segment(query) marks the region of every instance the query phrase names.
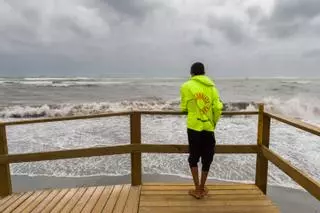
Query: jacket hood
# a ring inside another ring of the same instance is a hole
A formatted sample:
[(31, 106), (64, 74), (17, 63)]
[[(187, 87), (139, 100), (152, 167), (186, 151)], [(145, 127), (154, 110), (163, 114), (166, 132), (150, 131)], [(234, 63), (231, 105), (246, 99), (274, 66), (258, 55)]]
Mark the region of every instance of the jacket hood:
[(215, 86), (214, 82), (208, 77), (204, 75), (196, 75), (198, 76), (194, 76), (190, 79), (196, 81), (207, 86)]

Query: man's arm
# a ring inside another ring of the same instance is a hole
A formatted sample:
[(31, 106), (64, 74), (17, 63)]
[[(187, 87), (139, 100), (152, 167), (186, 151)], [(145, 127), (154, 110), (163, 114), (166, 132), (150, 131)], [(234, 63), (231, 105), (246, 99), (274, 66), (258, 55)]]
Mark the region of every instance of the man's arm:
[(182, 112), (187, 112), (187, 88), (186, 89), (185, 85), (182, 85), (181, 89), (180, 87), (180, 95), (181, 99), (180, 108)]
[(218, 90), (215, 87), (213, 90), (213, 100), (212, 104), (213, 112), (213, 120), (215, 127), (218, 122), (221, 116), (223, 107), (223, 103), (221, 102)]

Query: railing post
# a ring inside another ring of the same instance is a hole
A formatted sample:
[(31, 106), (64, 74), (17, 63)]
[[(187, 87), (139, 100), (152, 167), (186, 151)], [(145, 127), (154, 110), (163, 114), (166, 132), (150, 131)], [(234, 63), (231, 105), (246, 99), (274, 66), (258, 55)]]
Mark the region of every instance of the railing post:
[(256, 171), (255, 184), (259, 187), (261, 191), (265, 194), (267, 193), (267, 187), (268, 167), (268, 160), (264, 157), (262, 153), (261, 146), (263, 145), (269, 148), (270, 127), (270, 117), (264, 114), (264, 106), (263, 104), (259, 104), (259, 111), (258, 126), (258, 130), (257, 143), (259, 147), (259, 150), (257, 155), (256, 166)]
[[(132, 151), (131, 156), (131, 182), (132, 186), (141, 185), (142, 180), (141, 161), (141, 153), (133, 153)], [(141, 144), (141, 113), (139, 112), (132, 112), (130, 116), (130, 120), (131, 138), (131, 144)]]
[[(8, 163), (4, 164), (0, 164), (0, 196), (6, 196), (11, 194), (12, 193), (12, 189), (10, 172), (10, 168)], [(4, 124), (0, 122), (0, 155), (6, 155), (8, 154), (8, 150), (6, 132), (6, 128)]]

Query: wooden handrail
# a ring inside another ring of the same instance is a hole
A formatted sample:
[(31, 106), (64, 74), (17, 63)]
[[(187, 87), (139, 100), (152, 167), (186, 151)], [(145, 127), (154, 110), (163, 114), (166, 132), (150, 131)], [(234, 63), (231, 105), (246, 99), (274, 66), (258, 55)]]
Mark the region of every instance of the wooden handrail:
[(275, 119), (281, 122), (285, 123), (289, 125), (305, 131), (316, 135), (319, 136), (320, 136), (320, 127), (301, 121), (297, 119), (291, 118), (289, 118), (285, 116), (268, 112), (264, 113), (271, 118)]
[[(14, 163), (31, 162), (51, 160), (68, 159), (84, 157), (90, 157), (112, 155), (134, 153), (138, 154), (145, 153), (188, 153), (188, 145), (180, 145), (172, 144), (168, 145), (158, 144), (127, 144), (129, 145), (124, 145), (105, 147), (97, 147), (77, 149), (65, 150), (54, 151), (46, 152), (26, 153), (20, 154), (12, 154), (0, 155), (0, 165), (3, 164)], [(216, 145), (216, 153), (221, 154), (255, 154), (259, 151), (257, 145)]]
[[(188, 113), (183, 112), (169, 111), (139, 111), (139, 113), (146, 115), (185, 115)], [(222, 115), (227, 116), (246, 115), (257, 115), (258, 113), (258, 111), (224, 111), (223, 110)]]
[[(131, 161), (132, 185), (141, 185), (141, 153), (188, 153), (188, 145), (174, 144), (165, 145), (161, 144), (141, 144), (141, 115), (183, 115), (186, 113), (167, 111), (132, 111), (130, 112), (123, 112), (78, 116), (37, 119), (17, 121), (11, 121), (0, 123), (0, 196), (4, 196), (10, 194), (12, 189), (9, 165), (11, 163), (31, 162), (49, 160), (53, 160), (74, 158), (124, 154), (131, 153)], [(131, 143), (127, 145), (123, 145), (107, 147), (96, 147), (80, 149), (65, 150), (35, 153), (9, 154), (7, 149), (6, 126), (32, 124), (39, 123), (100, 118), (118, 116), (130, 116)], [(294, 119), (263, 111), (263, 105), (259, 105), (259, 112), (257, 145), (216, 145), (216, 153), (221, 154), (257, 154), (256, 173), (256, 184), (265, 194), (267, 189), (268, 159), (302, 186), (315, 197), (320, 200), (320, 184), (293, 166), (268, 148), (270, 132), (270, 118), (272, 118), (290, 125), (313, 134), (320, 136), (320, 128), (316, 126)], [(243, 115), (258, 115), (257, 111), (241, 111), (237, 112), (223, 112), (224, 116)]]
[(320, 185), (317, 181), (310, 177), (305, 173), (300, 170), (285, 160), (274, 152), (262, 145), (260, 148), (261, 149), (264, 156), (275, 165), (289, 176), (306, 190), (320, 201)]
[[(19, 125), (23, 125), (39, 123), (46, 123), (50, 122), (67, 121), (73, 120), (88, 119), (94, 119), (107, 117), (126, 116), (130, 115), (133, 113), (139, 113), (142, 115), (184, 115), (187, 113), (172, 111), (129, 111), (125, 112), (121, 112), (109, 113), (98, 114), (88, 115), (78, 116), (56, 117), (52, 118), (32, 119), (23, 120), (15, 121), (7, 121), (2, 123), (7, 126)], [(235, 115), (254, 115), (258, 114), (258, 111), (233, 111), (229, 112), (223, 112), (222, 115), (230, 116)]]
[(22, 125), (40, 123), (46, 123), (50, 122), (67, 121), (73, 120), (88, 119), (93, 119), (107, 117), (122, 116), (126, 116), (132, 114), (129, 112), (119, 112), (115, 113), (110, 113), (98, 114), (90, 115), (76, 116), (58, 117), (50, 118), (36, 119), (32, 119), (16, 121), (11, 121), (3, 122), (3, 124), (7, 126), (18, 125)]

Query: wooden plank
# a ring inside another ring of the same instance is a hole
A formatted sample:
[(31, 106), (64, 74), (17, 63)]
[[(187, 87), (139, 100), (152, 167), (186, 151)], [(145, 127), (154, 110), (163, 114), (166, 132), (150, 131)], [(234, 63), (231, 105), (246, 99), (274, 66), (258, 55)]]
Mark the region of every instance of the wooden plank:
[[(141, 114), (146, 115), (185, 115), (188, 113), (183, 112), (171, 111), (139, 111)], [(258, 113), (258, 111), (224, 111), (223, 110), (222, 115), (227, 116), (244, 115), (257, 115)]]
[(57, 196), (60, 191), (61, 190), (56, 189), (52, 191), (51, 192), (32, 212), (33, 213), (41, 213), (48, 204)]
[(30, 193), (26, 193), (11, 195), (10, 198), (11, 199), (9, 199), (4, 203), (0, 205), (0, 212), (2, 212), (11, 205), (19, 199), (25, 200), (26, 198), (32, 194), (32, 192), (28, 192)]
[[(240, 201), (251, 200), (264, 200), (268, 199), (264, 195), (250, 194), (246, 195), (244, 194), (240, 195), (242, 196), (231, 194), (227, 195), (210, 195), (204, 199), (207, 201), (209, 200), (216, 201), (231, 201), (236, 200)], [(170, 201), (194, 201), (194, 197), (191, 196), (186, 193), (183, 195), (151, 195), (153, 196), (147, 195), (141, 195), (140, 201), (142, 202), (151, 201), (157, 202)]]
[[(140, 146), (132, 147), (134, 152), (151, 153), (188, 153), (188, 145), (168, 144), (141, 144)], [(258, 146), (256, 145), (216, 145), (215, 152), (218, 154), (254, 154), (258, 152)]]
[(141, 186), (132, 186), (129, 194), (128, 199), (123, 212), (126, 213), (137, 213), (138, 211), (140, 198), (140, 194)]
[(285, 116), (273, 113), (267, 112), (269, 113), (264, 113), (269, 117), (270, 117), (279, 121), (290, 125), (297, 128), (318, 136), (320, 136), (320, 127), (310, 124), (307, 123), (297, 119), (291, 118), (289, 118)]
[[(256, 171), (255, 182), (256, 184), (265, 195), (267, 192), (267, 187), (268, 167), (268, 161), (264, 156), (260, 150), (257, 155), (256, 162)], [(258, 130), (257, 145), (258, 143), (259, 147), (263, 145), (267, 147), (269, 147), (270, 127), (270, 117), (266, 116), (264, 113), (264, 105), (260, 104), (262, 105), (259, 105), (259, 113)]]
[[(193, 187), (194, 185), (191, 181), (189, 182), (149, 182), (143, 183), (143, 186), (189, 186)], [(220, 186), (222, 187), (232, 185), (250, 185), (254, 186), (254, 184), (243, 184), (236, 182), (214, 182), (214, 184), (207, 184), (210, 185)]]
[[(9, 209), (9, 208), (4, 211), (4, 213), (10, 213), (8, 212), (17, 213), (24, 212), (25, 207), (26, 208), (36, 199), (44, 192), (40, 191), (37, 191), (33, 193), (28, 197), (28, 198), (21, 202), (15, 207), (10, 210)], [(13, 205), (9, 206), (12, 207), (13, 207)]]
[(77, 202), (75, 206), (72, 210), (71, 213), (78, 213), (82, 211), (82, 210), (85, 206), (90, 198), (91, 198), (97, 187), (89, 187), (91, 188), (87, 188), (85, 192), (82, 196), (80, 200), (78, 201)]
[[(134, 152), (133, 156), (138, 156), (138, 159), (134, 158), (133, 162), (137, 162), (134, 159), (135, 159), (139, 162), (139, 158), (140, 152), (149, 153), (188, 153), (188, 145), (178, 145), (172, 144), (168, 145), (144, 144), (136, 144), (132, 145), (123, 145), (107, 147), (99, 147), (79, 149), (75, 149), (55, 151), (48, 152), (28, 153), (22, 154), (0, 155), (0, 164), (12, 163), (31, 162), (50, 160), (52, 160), (78, 158), (100, 156), (111, 155), (124, 154)], [(258, 152), (258, 145), (216, 145), (216, 154), (223, 154), (232, 153), (237, 154), (253, 154)], [(135, 172), (137, 168), (138, 173), (134, 173), (135, 178), (139, 181), (139, 163), (136, 164), (132, 163), (135, 170)], [(137, 151), (139, 155), (135, 155)]]
[(63, 196), (60, 196), (60, 199), (56, 201), (55, 199), (55, 203), (52, 209), (50, 210), (48, 210), (48, 212), (55, 213), (57, 213), (61, 211), (64, 207), (70, 200), (79, 189), (78, 188), (75, 188), (71, 189), (66, 192), (65, 192)]
[(4, 124), (8, 126), (13, 125), (22, 125), (39, 123), (43, 123), (54, 122), (63, 121), (76, 120), (101, 118), (119, 116), (126, 116), (130, 114), (130, 112), (119, 112), (115, 113), (111, 113), (97, 114), (92, 115), (76, 116), (59, 117), (53, 118), (35, 119), (26, 120), (16, 121), (12, 121), (4, 122)]
[(81, 212), (85, 213), (90, 212), (91, 212), (93, 208), (94, 208), (98, 201), (98, 200), (100, 197), (105, 188), (104, 186), (101, 186), (97, 187), (95, 191), (85, 206), (82, 210)]
[(118, 145), (120, 146), (103, 147), (99, 147), (79, 149), (65, 150), (45, 152), (31, 153), (24, 154), (20, 154), (4, 155), (0, 156), (0, 164), (7, 163), (13, 163), (30, 162), (50, 160), (66, 159), (75, 158), (80, 158), (98, 156), (110, 155), (123, 154), (130, 153), (132, 149), (131, 145)]
[(121, 191), (115, 206), (113, 210), (113, 213), (122, 213), (124, 209), (128, 199), (128, 197), (130, 190), (131, 186), (129, 185), (124, 185)]
[(23, 213), (28, 213), (33, 212), (33, 211), (48, 195), (52, 192), (48, 190), (47, 191), (43, 191), (39, 197), (38, 197), (23, 210)]
[[(12, 194), (14, 195), (10, 195), (5, 197), (0, 198), (0, 206), (10, 199), (15, 195), (18, 195), (16, 194)], [(19, 195), (21, 195), (20, 193)]]
[[(255, 195), (262, 195), (262, 192), (259, 190), (210, 190), (209, 193), (209, 195), (227, 195), (229, 194), (241, 196), (242, 195), (246, 195), (250, 194)], [(167, 191), (141, 191), (141, 195), (146, 195), (150, 196), (157, 195), (177, 195), (175, 196), (184, 195), (188, 193), (188, 192), (180, 190), (180, 191), (169, 190)]]
[[(259, 188), (255, 185), (249, 184), (231, 184), (229, 185), (209, 185), (207, 186), (209, 190), (231, 190), (244, 189), (248, 190), (250, 189), (255, 190)], [(148, 191), (146, 190), (157, 191), (163, 191), (168, 190), (172, 191), (183, 190), (188, 190), (193, 187), (191, 186), (186, 185), (168, 186), (153, 186), (151, 185), (147, 186), (143, 185), (142, 187), (142, 191)]]
[[(6, 196), (12, 194), (12, 186), (10, 172), (10, 168), (8, 163), (0, 163), (0, 196)], [(7, 155), (8, 153), (8, 149), (6, 131), (6, 127), (1, 121), (0, 124), (0, 156), (3, 155)]]
[(164, 207), (169, 206), (171, 207), (176, 206), (183, 206), (187, 207), (192, 206), (204, 207), (213, 206), (249, 206), (247, 205), (254, 206), (268, 206), (272, 205), (271, 201), (267, 200), (249, 200), (241, 201), (237, 200), (227, 201), (207, 200), (202, 200), (200, 203), (198, 200), (194, 199), (191, 201), (167, 201), (163, 202), (145, 201), (140, 201), (140, 207), (153, 206), (160, 206)]
[(86, 192), (87, 188), (79, 188), (79, 189), (72, 197), (67, 203), (64, 207), (60, 212), (61, 213), (69, 213), (74, 207), (81, 198), (85, 192)]
[[(141, 146), (139, 146), (139, 153), (131, 153), (131, 184), (135, 186), (137, 185), (141, 185), (142, 177), (141, 158)], [(140, 145), (141, 143), (141, 114), (136, 112), (133, 112), (130, 117), (130, 128), (131, 144), (136, 145)]]
[(103, 191), (94, 208), (92, 211), (93, 212), (102, 212), (102, 211), (104, 208), (109, 199), (110, 196), (114, 188), (114, 186), (108, 186), (106, 187), (105, 187)]
[(50, 201), (48, 205), (46, 205), (44, 209), (40, 212), (43, 213), (48, 213), (52, 211), (52, 209), (56, 207), (57, 203), (59, 203), (70, 190), (71, 189), (65, 189), (60, 191), (59, 191), (57, 195)]
[(175, 213), (196, 213), (194, 212), (201, 213), (279, 213), (279, 211), (276, 207), (272, 206), (214, 206), (214, 208), (210, 207), (206, 208), (193, 207), (191, 206), (186, 208), (176, 207), (140, 207), (139, 209), (139, 213), (162, 213), (166, 212)]
[(261, 147), (264, 156), (295, 181), (312, 195), (320, 201), (320, 183), (299, 169), (292, 165), (274, 152), (264, 146)]
[(123, 187), (122, 185), (118, 185), (114, 187), (112, 192), (102, 212), (105, 213), (109, 213), (113, 212), (114, 207), (117, 202), (118, 198)]

